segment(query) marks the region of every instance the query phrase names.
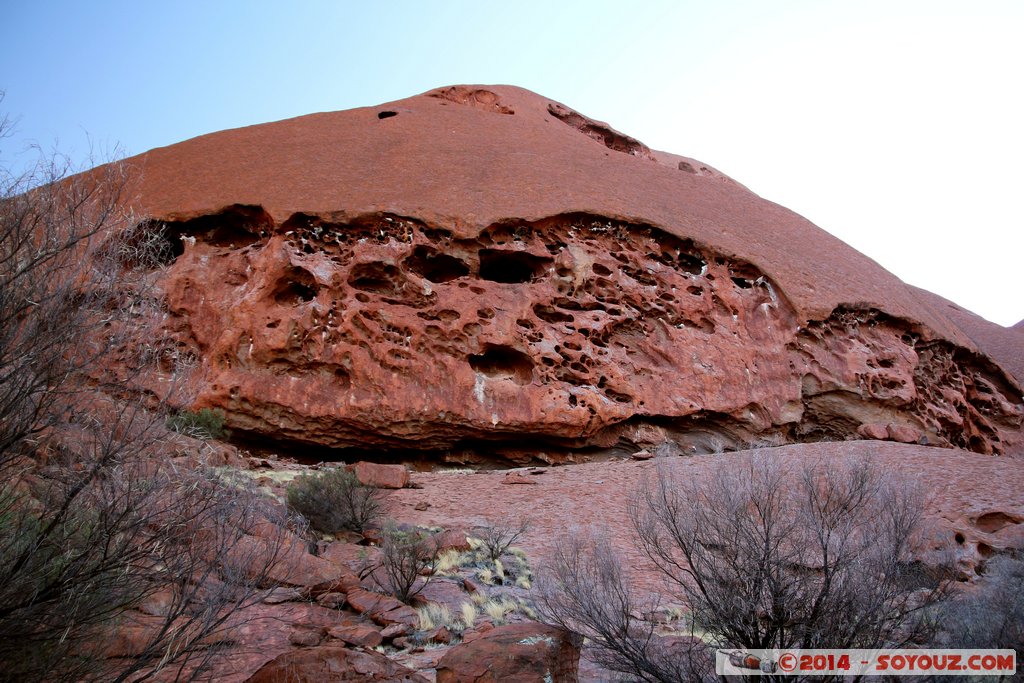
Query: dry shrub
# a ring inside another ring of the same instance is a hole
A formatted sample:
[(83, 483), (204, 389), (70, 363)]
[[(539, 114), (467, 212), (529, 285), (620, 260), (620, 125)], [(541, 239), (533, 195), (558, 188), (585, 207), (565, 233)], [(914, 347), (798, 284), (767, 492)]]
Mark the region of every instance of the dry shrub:
[(421, 591), (429, 577), (436, 571), (439, 555), (437, 542), (429, 532), (418, 529), (404, 530), (391, 525), (385, 529), (381, 549), (380, 562), (377, 571), (382, 588), (404, 602), (408, 602)]
[(289, 506), (308, 520), (313, 528), (325, 533), (335, 533), (345, 530), (361, 533), (370, 528), (374, 528), (380, 521), (384, 511), (385, 493), (379, 489), (362, 485), (354, 473), (342, 468), (334, 468), (297, 477), (288, 487), (287, 496)]
[[(945, 599), (948, 574), (941, 561), (926, 566), (914, 560), (913, 551), (922, 537), (922, 496), (905, 478), (883, 473), (866, 460), (843, 466), (818, 461), (791, 472), (770, 457), (727, 458), (709, 479), (683, 480), (662, 466), (655, 481), (643, 484), (629, 508), (640, 549), (670, 586), (673, 600), (689, 605), (691, 629), (696, 624), (706, 639), (726, 648), (859, 648), (898, 647), (926, 642), (935, 628), (927, 610)], [(654, 604), (639, 604), (612, 550), (604, 541), (575, 536), (558, 548), (543, 581), (540, 608), (551, 622), (581, 633), (596, 645), (596, 657), (610, 669), (652, 681), (677, 681), (683, 671), (687, 680), (703, 680), (707, 672), (700, 648), (683, 648), (678, 655), (666, 655), (641, 615), (651, 612)]]

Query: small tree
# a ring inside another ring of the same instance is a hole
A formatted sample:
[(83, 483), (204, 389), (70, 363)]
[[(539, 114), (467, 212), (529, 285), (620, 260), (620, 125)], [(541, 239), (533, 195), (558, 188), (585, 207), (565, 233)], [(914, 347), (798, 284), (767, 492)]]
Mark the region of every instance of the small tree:
[(540, 575), (538, 606), (543, 618), (549, 622), (584, 636), (587, 655), (605, 669), (651, 682), (686, 681), (695, 683), (714, 680), (714, 656), (707, 646), (694, 636), (693, 631), (680, 637), (664, 638), (657, 636), (657, 623), (641, 616), (657, 611), (657, 601), (641, 599), (632, 588), (616, 554), (604, 536), (573, 530), (557, 547), (546, 571)]
[[(861, 648), (898, 647), (926, 641), (934, 624), (923, 614), (945, 597), (944, 573), (929, 570), (912, 559), (913, 544), (922, 532), (921, 498), (909, 483), (890, 476), (887, 480), (866, 460), (843, 467), (828, 463), (807, 463), (795, 472), (784, 469), (775, 459), (759, 456), (726, 461), (706, 480), (683, 480), (663, 466), (656, 481), (644, 485), (631, 504), (630, 512), (641, 550), (689, 608), (691, 621), (719, 646), (758, 649), (781, 648)], [(613, 611), (582, 589), (594, 574), (601, 579), (605, 596), (629, 596), (623, 577), (599, 553), (559, 551), (554, 558), (542, 604), (549, 620), (585, 633), (608, 630), (633, 643), (631, 651), (643, 653), (648, 630), (638, 624), (630, 601), (623, 597), (609, 600), (631, 607)], [(629, 672), (646, 680), (679, 680), (660, 675), (649, 657), (634, 654)]]
[(482, 527), (480, 539), (482, 547), (491, 560), (499, 560), (509, 549), (512, 545), (527, 533), (530, 527), (530, 520), (523, 518), (516, 519), (509, 516), (492, 522), (486, 526)]
[[(128, 212), (121, 200), (130, 170), (125, 164), (109, 164), (75, 176), (60, 157), (41, 157), (37, 167), (19, 175), (0, 170), (0, 679), (24, 681), (142, 681), (170, 668), (176, 681), (200, 675), (264, 588), (272, 585), (284, 532), (280, 511), (250, 488), (226, 484), (196, 461), (174, 463), (167, 447), (166, 408), (184, 374), (173, 344), (161, 331), (166, 308), (152, 284), (165, 241)], [(136, 609), (159, 595), (163, 603), (157, 617)], [(130, 632), (131, 649), (115, 653), (116, 635)], [(0, 140), (8, 127), (0, 120)]]
[(361, 533), (379, 523), (382, 515), (385, 501), (384, 492), (378, 488), (364, 486), (354, 473), (344, 468), (334, 468), (297, 477), (287, 489), (288, 505), (307, 519), (312, 527), (324, 533), (334, 533), (345, 530)]
[(390, 524), (384, 531), (378, 570), (382, 588), (404, 602), (408, 602), (419, 593), (436, 569), (438, 563), (439, 551), (437, 542), (430, 533), (420, 529), (404, 530)]
[(934, 641), (937, 647), (954, 648), (981, 648), (1016, 649), (1018, 654), (1017, 663), (1018, 676), (1024, 671), (1024, 593), (1021, 589), (1024, 584), (1024, 559), (1010, 555), (993, 557), (985, 563), (984, 573), (976, 587), (942, 606), (936, 613), (936, 621), (940, 629)]

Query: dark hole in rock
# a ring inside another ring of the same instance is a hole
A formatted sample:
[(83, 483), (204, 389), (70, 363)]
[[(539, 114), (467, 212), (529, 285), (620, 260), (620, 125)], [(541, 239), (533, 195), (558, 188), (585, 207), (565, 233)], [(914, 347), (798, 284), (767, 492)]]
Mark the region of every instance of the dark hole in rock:
[(633, 401), (633, 397), (627, 394), (616, 391), (605, 387), (604, 392), (607, 397), (612, 400), (619, 403), (630, 403)]
[(550, 306), (542, 304), (536, 304), (533, 308), (535, 315), (540, 319), (549, 323), (574, 322), (574, 316), (570, 314), (560, 311)]
[(612, 274), (611, 270), (605, 266), (599, 263), (592, 264), (592, 269), (595, 274), (603, 276), (607, 276)]
[(169, 224), (156, 221), (143, 221), (111, 240), (105, 247), (123, 266), (131, 268), (150, 268), (169, 265), (184, 253), (184, 239), (188, 239), (181, 230), (181, 224), (173, 223)]
[(451, 322), (460, 318), (461, 314), (457, 311), (449, 309), (445, 309), (438, 312), (437, 314), (437, 318), (445, 322)]
[(752, 288), (753, 284), (750, 280), (744, 278), (738, 277), (732, 277), (731, 279), (735, 285), (742, 289), (748, 289)]
[(689, 163), (685, 161), (680, 161), (678, 164), (678, 169), (692, 174), (696, 174), (696, 169)]
[(434, 283), (444, 283), (468, 275), (470, 271), (466, 263), (459, 259), (439, 252), (434, 249), (423, 246), (419, 246), (414, 249), (413, 254), (404, 261), (405, 267), (417, 275)]
[(188, 235), (198, 241), (217, 247), (243, 248), (261, 240), (260, 233), (273, 224), (273, 220), (260, 205), (233, 204), (216, 213), (198, 217), (187, 221), (166, 223), (165, 231), (175, 258), (183, 253), (182, 236)]
[(955, 540), (957, 544), (962, 545), (965, 543), (965, 537), (962, 533), (958, 532), (955, 535)]
[(378, 113), (378, 119), (385, 119), (393, 117), (398, 115), (398, 113), (394, 111), (382, 111)]
[(610, 128), (607, 124), (586, 117), (573, 110), (556, 103), (549, 103), (548, 112), (554, 117), (604, 145), (612, 150), (647, 159), (654, 160), (653, 154), (647, 146), (635, 139)]
[(548, 265), (552, 262), (551, 258), (538, 256), (524, 252), (489, 249), (482, 249), (480, 253), (480, 277), (486, 280), (503, 283), (526, 283), (543, 275)]
[(301, 268), (291, 266), (286, 269), (274, 290), (274, 300), (280, 305), (294, 305), (311, 301), (315, 298), (318, 292), (318, 286), (312, 274)]
[(533, 378), (533, 362), (528, 355), (510, 347), (499, 345), (489, 345), (479, 354), (469, 355), (469, 362), (473, 370), (491, 378), (509, 378), (521, 385), (529, 384)]
[(985, 533), (994, 533), (999, 531), (1009, 525), (1020, 523), (1020, 520), (1010, 515), (1000, 511), (996, 511), (983, 514), (977, 518), (975, 525), (979, 530)]
[(399, 270), (395, 265), (377, 262), (359, 264), (352, 268), (349, 278), (349, 285), (358, 290), (378, 294), (397, 295), (401, 289), (401, 275)]

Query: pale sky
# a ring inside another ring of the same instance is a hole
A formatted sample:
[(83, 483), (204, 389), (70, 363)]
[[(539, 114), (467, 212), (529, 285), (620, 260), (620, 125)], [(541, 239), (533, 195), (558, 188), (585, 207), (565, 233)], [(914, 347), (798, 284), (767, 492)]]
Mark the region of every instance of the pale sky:
[(678, 0), (674, 2), (427, 2), (266, 2), (250, 1), (94, 2), (6, 0), (0, 23), (0, 109), (18, 119), (18, 135), (0, 145), (3, 163), (18, 165), (28, 143), (58, 148), (83, 161), (88, 150), (134, 154), (209, 132), (323, 111), (373, 105), (455, 83), (505, 83), (523, 86), (597, 118), (657, 149), (695, 157), (726, 173), (762, 196), (800, 213), (912, 284), (934, 291), (1002, 325), (1024, 319), (1020, 266), (1024, 227), (1024, 0), (853, 0)]

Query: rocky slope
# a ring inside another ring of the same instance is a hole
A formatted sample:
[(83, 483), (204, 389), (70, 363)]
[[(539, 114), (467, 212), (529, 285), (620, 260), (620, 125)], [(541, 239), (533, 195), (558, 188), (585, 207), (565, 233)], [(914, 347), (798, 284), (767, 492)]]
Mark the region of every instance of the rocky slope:
[(168, 238), (167, 267), (156, 272), (172, 315), (167, 332), (181, 359), (201, 359), (205, 373), (196, 405), (222, 408), (237, 435), (277, 446), (376, 449), (466, 461), (484, 452), (514, 461), (559, 461), (648, 447), (689, 453), (804, 441), (883, 439), (1001, 453), (1016, 449), (1024, 408), (1014, 351), (991, 351), (958, 317), (825, 232), (695, 160), (662, 153), (543, 96), (508, 86), (454, 86), (377, 107), (322, 114), (208, 135), (129, 159), (144, 175), (133, 191), (138, 206)]

